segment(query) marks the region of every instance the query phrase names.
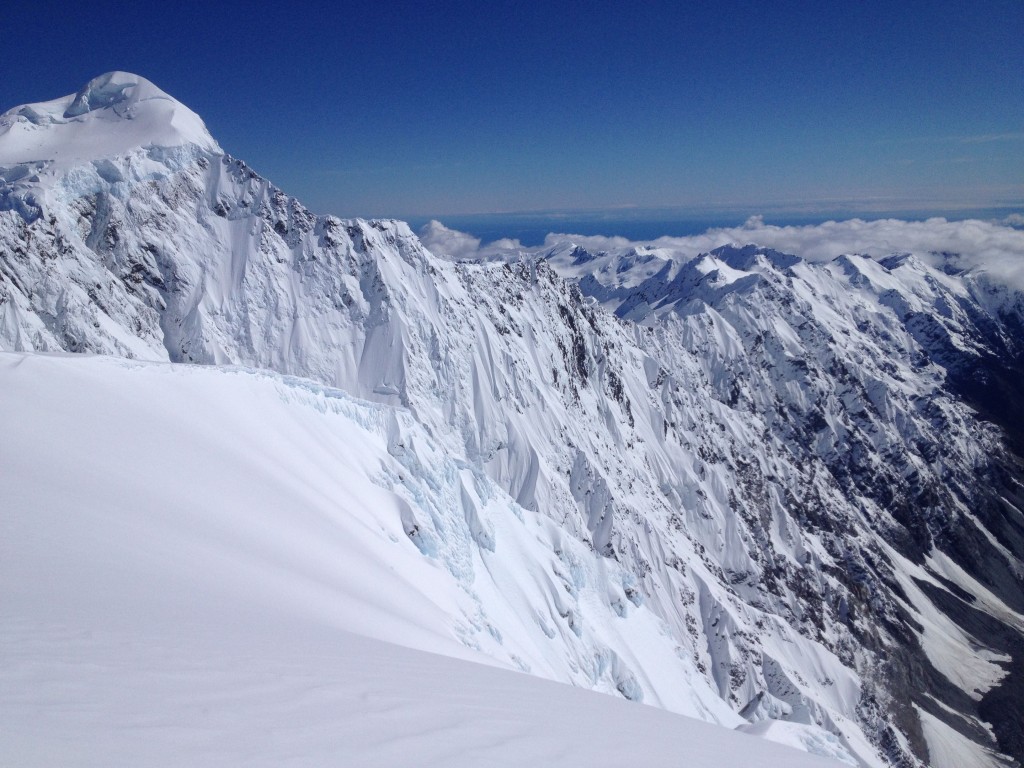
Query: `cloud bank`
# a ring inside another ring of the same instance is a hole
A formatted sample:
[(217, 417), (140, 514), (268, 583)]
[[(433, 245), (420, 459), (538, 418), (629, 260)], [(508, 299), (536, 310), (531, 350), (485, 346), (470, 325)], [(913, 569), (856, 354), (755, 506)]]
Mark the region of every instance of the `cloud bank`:
[(447, 227), (437, 220), (431, 220), (420, 230), (419, 235), (421, 242), (432, 252), (439, 255), (443, 255), (456, 260), (477, 258), (480, 250), (481, 242), (480, 238)]
[(996, 281), (1024, 291), (1024, 215), (1015, 214), (999, 222), (974, 219), (952, 221), (942, 218), (913, 221), (895, 219), (830, 221), (815, 225), (783, 226), (769, 224), (760, 216), (751, 217), (742, 226), (710, 229), (701, 234), (683, 237), (665, 237), (647, 241), (632, 241), (625, 238), (556, 233), (548, 234), (543, 246), (526, 250), (513, 241), (501, 241), (481, 247), (479, 239), (444, 227), (433, 221), (443, 233), (429, 233), (423, 240), (431, 250), (457, 258), (483, 258), (520, 253), (541, 253), (561, 243), (571, 241), (593, 252), (618, 250), (644, 245), (671, 250), (676, 258), (687, 260), (720, 246), (753, 244), (768, 247), (812, 261), (827, 261), (843, 254), (857, 253), (879, 258), (898, 253), (910, 253), (934, 265), (949, 263), (960, 269), (986, 273)]
[(470, 234), (449, 228), (437, 220), (430, 220), (418, 233), (421, 241), (431, 252), (456, 260), (471, 260), (494, 257), (517, 252), (525, 252), (538, 249), (525, 249), (518, 240), (505, 238), (490, 243), (485, 246), (481, 246), (481, 239)]

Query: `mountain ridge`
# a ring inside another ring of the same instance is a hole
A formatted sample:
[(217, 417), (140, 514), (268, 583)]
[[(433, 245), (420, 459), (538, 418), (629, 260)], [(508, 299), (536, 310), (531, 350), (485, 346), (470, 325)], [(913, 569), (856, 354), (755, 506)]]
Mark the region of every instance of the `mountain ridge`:
[[(950, 275), (916, 260), (880, 262), (851, 255), (822, 265), (754, 246), (727, 247), (681, 264), (656, 252), (593, 254), (572, 243), (492, 262), (468, 263), (437, 257), (402, 223), (317, 216), (214, 144), (161, 147), (151, 142), (102, 156), (0, 169), (0, 350), (89, 352), (179, 362), (246, 365), (309, 378), (410, 414), (443, 451), (490, 479), (519, 509), (541, 514), (593, 555), (557, 566), (548, 606), (534, 623), (560, 649), (549, 676), (665, 705), (679, 697), (652, 672), (670, 670), (688, 680), (705, 712), (756, 721), (787, 720), (830, 732), (863, 765), (912, 765), (925, 758), (943, 727), (974, 741), (977, 765), (1000, 764), (984, 750), (996, 744), (1020, 759), (1009, 724), (1020, 699), (1006, 683), (1004, 665), (1018, 662), (1024, 545), (1020, 520), (1024, 498), (1011, 418), (982, 421), (970, 405), (1009, 391), (1020, 370), (1021, 294), (993, 295), (978, 278)], [(471, 587), (466, 546), (487, 552), (503, 544), (469, 490), (449, 511), (411, 502), (402, 526), (421, 552)], [(662, 622), (679, 666), (663, 666), (662, 650), (637, 652), (613, 628), (633, 614)], [(479, 616), (467, 616), (459, 638), (511, 663), (516, 652), (487, 630), (495, 596), (475, 596)], [(967, 628), (988, 621), (1005, 633), (992, 650)], [(116, 74), (99, 88), (100, 113), (123, 102), (108, 99)], [(601, 608), (582, 599), (584, 586), (608, 590)], [(992, 691), (1009, 697), (1002, 714), (985, 708)], [(980, 723), (981, 709), (995, 726), (997, 743)], [(415, 457), (397, 434), (391, 449)], [(513, 621), (498, 636), (522, 631)]]

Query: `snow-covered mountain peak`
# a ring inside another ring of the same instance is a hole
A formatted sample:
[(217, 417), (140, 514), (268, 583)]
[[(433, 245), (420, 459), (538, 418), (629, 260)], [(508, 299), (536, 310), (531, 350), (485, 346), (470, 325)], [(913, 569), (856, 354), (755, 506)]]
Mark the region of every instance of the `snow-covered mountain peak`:
[(96, 77), (78, 91), (58, 99), (15, 107), (0, 115), (0, 211), (15, 210), (27, 223), (39, 218), (48, 201), (76, 201), (109, 191), (115, 194), (123, 182), (148, 182), (169, 177), (201, 160), (208, 165), (225, 155), (197, 114), (146, 79), (130, 73), (115, 71)]
[(753, 244), (748, 244), (743, 246), (727, 245), (719, 247), (711, 251), (710, 255), (724, 262), (734, 269), (741, 271), (754, 271), (759, 265), (783, 270), (801, 261), (799, 257)]
[(140, 101), (152, 99), (161, 99), (173, 101), (171, 97), (144, 78), (127, 72), (116, 71), (106, 73), (90, 81), (77, 92), (72, 102), (64, 112), (64, 118), (72, 118), (103, 109), (112, 109), (119, 115), (129, 116), (124, 110), (135, 105)]
[(130, 73), (116, 71), (106, 73), (90, 81), (77, 92), (54, 100), (15, 107), (0, 115), (0, 172), (9, 182), (17, 171), (66, 171), (81, 163), (120, 156), (140, 148), (172, 148), (193, 145), (203, 150), (217, 152), (221, 150), (197, 114), (144, 78)]
[(896, 253), (879, 260), (880, 264), (890, 271), (894, 270), (905, 265), (909, 265), (913, 267), (917, 267), (922, 266), (921, 261), (909, 253)]

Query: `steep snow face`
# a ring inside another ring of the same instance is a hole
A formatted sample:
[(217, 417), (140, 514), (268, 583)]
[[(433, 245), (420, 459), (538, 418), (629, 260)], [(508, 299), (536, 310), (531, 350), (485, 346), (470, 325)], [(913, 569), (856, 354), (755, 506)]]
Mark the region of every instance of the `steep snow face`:
[[(653, 330), (666, 371), (681, 371), (697, 352), (696, 375), (763, 434), (766, 447), (779, 441), (815, 470), (779, 484), (755, 471), (754, 484), (781, 497), (804, 531), (816, 531), (830, 556), (825, 570), (842, 569), (861, 609), (848, 612), (848, 593), (842, 596), (838, 615), (862, 642), (891, 659), (882, 673), (900, 690), (918, 690), (917, 715), (905, 711), (897, 698), (888, 705), (902, 723), (920, 718), (923, 740), (941, 752), (952, 742), (935, 722), (986, 744), (977, 713), (995, 722), (1001, 745), (1016, 754), (1021, 689), (1016, 666), (1021, 651), (1022, 571), (1021, 502), (1021, 382), (1024, 378), (1023, 296), (980, 275), (938, 270), (906, 254), (878, 260), (853, 254), (819, 265), (755, 246), (725, 247), (693, 259), (676, 259), (662, 251), (589, 254), (564, 244), (548, 253), (549, 260), (609, 310)], [(981, 748), (973, 762), (988, 765), (991, 755)], [(981, 607), (994, 591), (1000, 607)], [(592, 272), (579, 269), (587, 262), (603, 265)], [(952, 577), (938, 562), (954, 566)], [(733, 475), (744, 486), (744, 472)]]
[[(880, 263), (853, 255), (822, 266), (756, 247), (724, 249), (686, 261), (656, 248), (594, 254), (568, 243), (538, 258), (476, 264), (436, 257), (400, 222), (320, 218), (215, 146), (192, 140), (166, 149), (143, 141), (134, 149), (93, 158), (36, 180), (4, 171), (0, 191), (0, 349), (87, 352), (157, 360), (247, 365), (305, 377), (376, 403), (410, 420), (387, 438), (389, 455), (412, 462), (391, 483), (443, 466), (464, 477), (460, 486), (436, 479), (411, 492), (397, 514), (404, 536), (472, 599), (451, 637), (520, 668), (725, 723), (781, 721), (751, 728), (808, 745), (835, 743), (862, 764), (915, 762), (943, 732), (920, 718), (915, 705), (955, 730), (987, 761), (991, 721), (1002, 749), (1012, 749), (996, 710), (1021, 705), (1013, 664), (1021, 657), (1020, 469), (998, 426), (979, 420), (977, 410), (1020, 382), (1021, 295), (900, 258)], [(508, 533), (527, 514), (538, 520), (541, 551)], [(530, 655), (535, 628), (556, 650)], [(487, 553), (501, 553), (506, 570), (492, 572)], [(439, 488), (458, 489), (457, 499), (435, 500)], [(540, 588), (519, 573), (545, 573)]]

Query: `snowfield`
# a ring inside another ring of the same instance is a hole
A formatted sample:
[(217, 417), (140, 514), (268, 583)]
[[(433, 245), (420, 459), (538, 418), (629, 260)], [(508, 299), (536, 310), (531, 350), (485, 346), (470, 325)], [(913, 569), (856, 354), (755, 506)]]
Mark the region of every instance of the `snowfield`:
[[(419, 552), (401, 528), (403, 498), (386, 487), (385, 475), (405, 471), (388, 452), (388, 410), (304, 381), (245, 370), (134, 363), (105, 358), (25, 355), (0, 353), (0, 466), (4, 467), (3, 535), (0, 539), (0, 763), (14, 766), (191, 765), (521, 766), (622, 766), (638, 759), (656, 766), (743, 766), (756, 751), (758, 765), (825, 767), (828, 761), (668, 712), (486, 666), (495, 662), (455, 639), (451, 622), (465, 601), (447, 570)], [(526, 547), (541, 528), (516, 520)], [(532, 617), (509, 615), (504, 623), (532, 623)], [(845, 757), (835, 740), (820, 747)]]

